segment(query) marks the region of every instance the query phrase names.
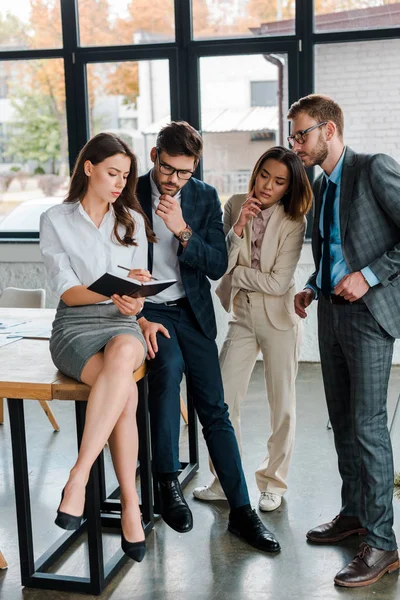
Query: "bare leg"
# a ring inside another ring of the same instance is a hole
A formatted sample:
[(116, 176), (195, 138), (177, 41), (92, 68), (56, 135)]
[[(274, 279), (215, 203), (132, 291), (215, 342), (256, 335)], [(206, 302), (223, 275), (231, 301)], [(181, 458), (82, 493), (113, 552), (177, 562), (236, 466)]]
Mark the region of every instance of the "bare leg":
[(77, 461), (72, 469), (65, 490), (64, 499), (60, 507), (61, 511), (74, 515), (82, 515), (85, 499), (85, 489), (92, 465), (100, 453), (124, 410), (132, 391), (132, 373), (141, 364), (143, 357), (143, 347), (140, 341), (128, 335), (120, 335), (109, 341), (105, 348), (104, 355), (97, 354), (90, 359), (84, 368), (81, 377), (82, 381), (92, 386), (88, 401), (85, 426), (80, 450)]
[(109, 444), (112, 456), (114, 468), (120, 485), (121, 495), (122, 517), (122, 526), (125, 538), (130, 542), (136, 542), (144, 539), (144, 534), (142, 526), (135, 477), (138, 452), (138, 435), (136, 417), (136, 413), (138, 397), (136, 384), (133, 380), (130, 396), (123, 412), (114, 428), (109, 439)]

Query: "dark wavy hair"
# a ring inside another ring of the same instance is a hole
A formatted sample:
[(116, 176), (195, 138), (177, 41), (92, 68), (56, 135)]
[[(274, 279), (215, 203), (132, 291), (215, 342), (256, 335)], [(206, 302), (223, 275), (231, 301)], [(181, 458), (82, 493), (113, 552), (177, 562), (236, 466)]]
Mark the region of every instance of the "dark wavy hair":
[(260, 156), (253, 170), (249, 183), (249, 193), (251, 193), (254, 187), (256, 178), (266, 160), (273, 159), (286, 165), (290, 173), (290, 181), (288, 189), (280, 201), (283, 206), (286, 213), (291, 219), (296, 220), (303, 218), (311, 208), (313, 195), (311, 187), (305, 169), (301, 160), (293, 151), (281, 146), (277, 146), (269, 149)]
[[(119, 244), (126, 246), (137, 246), (134, 236), (135, 232), (135, 222), (128, 209), (132, 209), (142, 215), (144, 219), (147, 238), (149, 242), (157, 242), (156, 237), (150, 226), (149, 222), (136, 196), (136, 188), (138, 176), (138, 169), (136, 156), (125, 142), (116, 135), (109, 133), (99, 133), (87, 142), (78, 155), (70, 182), (69, 190), (64, 202), (69, 203), (77, 203), (83, 199), (88, 189), (89, 179), (84, 170), (84, 164), (88, 160), (95, 166), (110, 157), (121, 153), (130, 159), (131, 165), (125, 187), (113, 205), (114, 212), (116, 216), (113, 233)], [(123, 225), (125, 229), (125, 234), (122, 239), (118, 231), (118, 225)]]
[(173, 121), (161, 129), (157, 137), (156, 145), (159, 150), (165, 152), (171, 156), (175, 156), (184, 155), (190, 157), (194, 157), (195, 165), (197, 165), (202, 155), (203, 145), (202, 139), (198, 131), (185, 121)]

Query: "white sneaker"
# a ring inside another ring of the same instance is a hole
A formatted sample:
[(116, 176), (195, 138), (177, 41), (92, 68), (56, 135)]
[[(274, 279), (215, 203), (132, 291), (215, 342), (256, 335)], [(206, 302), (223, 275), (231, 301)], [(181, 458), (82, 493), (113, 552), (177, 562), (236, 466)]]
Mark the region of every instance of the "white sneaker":
[(193, 496), (199, 500), (208, 501), (226, 501), (227, 499), (224, 493), (219, 494), (213, 491), (210, 486), (202, 486), (194, 488), (193, 492)]
[(262, 511), (272, 511), (278, 508), (281, 504), (282, 500), (282, 496), (271, 492), (262, 492), (260, 496), (259, 503), (259, 509)]

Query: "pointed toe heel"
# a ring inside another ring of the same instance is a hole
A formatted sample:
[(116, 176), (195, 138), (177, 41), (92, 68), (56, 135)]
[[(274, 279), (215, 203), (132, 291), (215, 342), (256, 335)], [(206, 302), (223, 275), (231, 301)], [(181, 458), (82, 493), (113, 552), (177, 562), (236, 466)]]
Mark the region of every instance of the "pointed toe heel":
[[(76, 516), (60, 511), (58, 507), (57, 516), (54, 522), (56, 525), (65, 530), (75, 530), (79, 528), (82, 523), (83, 518), (83, 514), (80, 516)], [(64, 497), (64, 488), (61, 493), (61, 497), (60, 506)]]
[(146, 551), (145, 540), (138, 542), (128, 542), (124, 536), (121, 532), (121, 547), (125, 554), (129, 557), (135, 561), (139, 563), (143, 560)]

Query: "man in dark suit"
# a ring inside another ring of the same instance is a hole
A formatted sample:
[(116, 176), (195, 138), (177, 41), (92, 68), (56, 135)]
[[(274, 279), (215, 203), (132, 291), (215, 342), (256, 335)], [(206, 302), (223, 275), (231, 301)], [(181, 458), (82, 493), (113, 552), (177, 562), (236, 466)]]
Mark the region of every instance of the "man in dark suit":
[(150, 361), (149, 392), (155, 468), (159, 485), (162, 515), (165, 522), (180, 533), (191, 531), (193, 525), (192, 514), (184, 498), (177, 476), (179, 468), (180, 385), (184, 371), (203, 430), (209, 452), (230, 505), (229, 530), (261, 550), (275, 552), (281, 549), (273, 534), (267, 530), (255, 512), (251, 508), (237, 443), (224, 398), (216, 342), (216, 325), (208, 277), (215, 280), (225, 273), (227, 266), (227, 254), (223, 230), (221, 205), (215, 189), (192, 176), (201, 155), (202, 143), (200, 135), (187, 122), (173, 122), (161, 130), (150, 155), (155, 167), (147, 174), (139, 178), (137, 192), (139, 200), (158, 239), (158, 244), (149, 243), (149, 269), (156, 279), (176, 279), (177, 283), (158, 295), (147, 299), (139, 322), (147, 343)]
[(307, 168), (318, 164), (324, 170), (314, 183), (314, 219), (312, 246), (316, 270), (309, 279), (305, 289), (295, 296), (295, 310), (300, 317), (306, 317), (306, 308), (318, 296), (318, 327), (322, 372), (329, 415), (332, 425), (342, 484), (342, 505), (339, 515), (329, 522), (307, 532), (308, 540), (315, 543), (334, 543), (354, 534), (365, 534), (366, 538), (353, 561), (335, 576), (335, 584), (347, 587), (360, 587), (373, 583), (386, 573), (400, 568), (394, 531), (392, 498), (394, 475), (391, 443), (387, 426), (387, 391), (392, 359), (394, 339), (400, 335), (400, 166), (385, 154), (366, 155), (358, 154), (343, 144), (343, 112), (336, 102), (325, 96), (310, 95), (293, 104), (288, 114), (292, 132), (288, 140)]

